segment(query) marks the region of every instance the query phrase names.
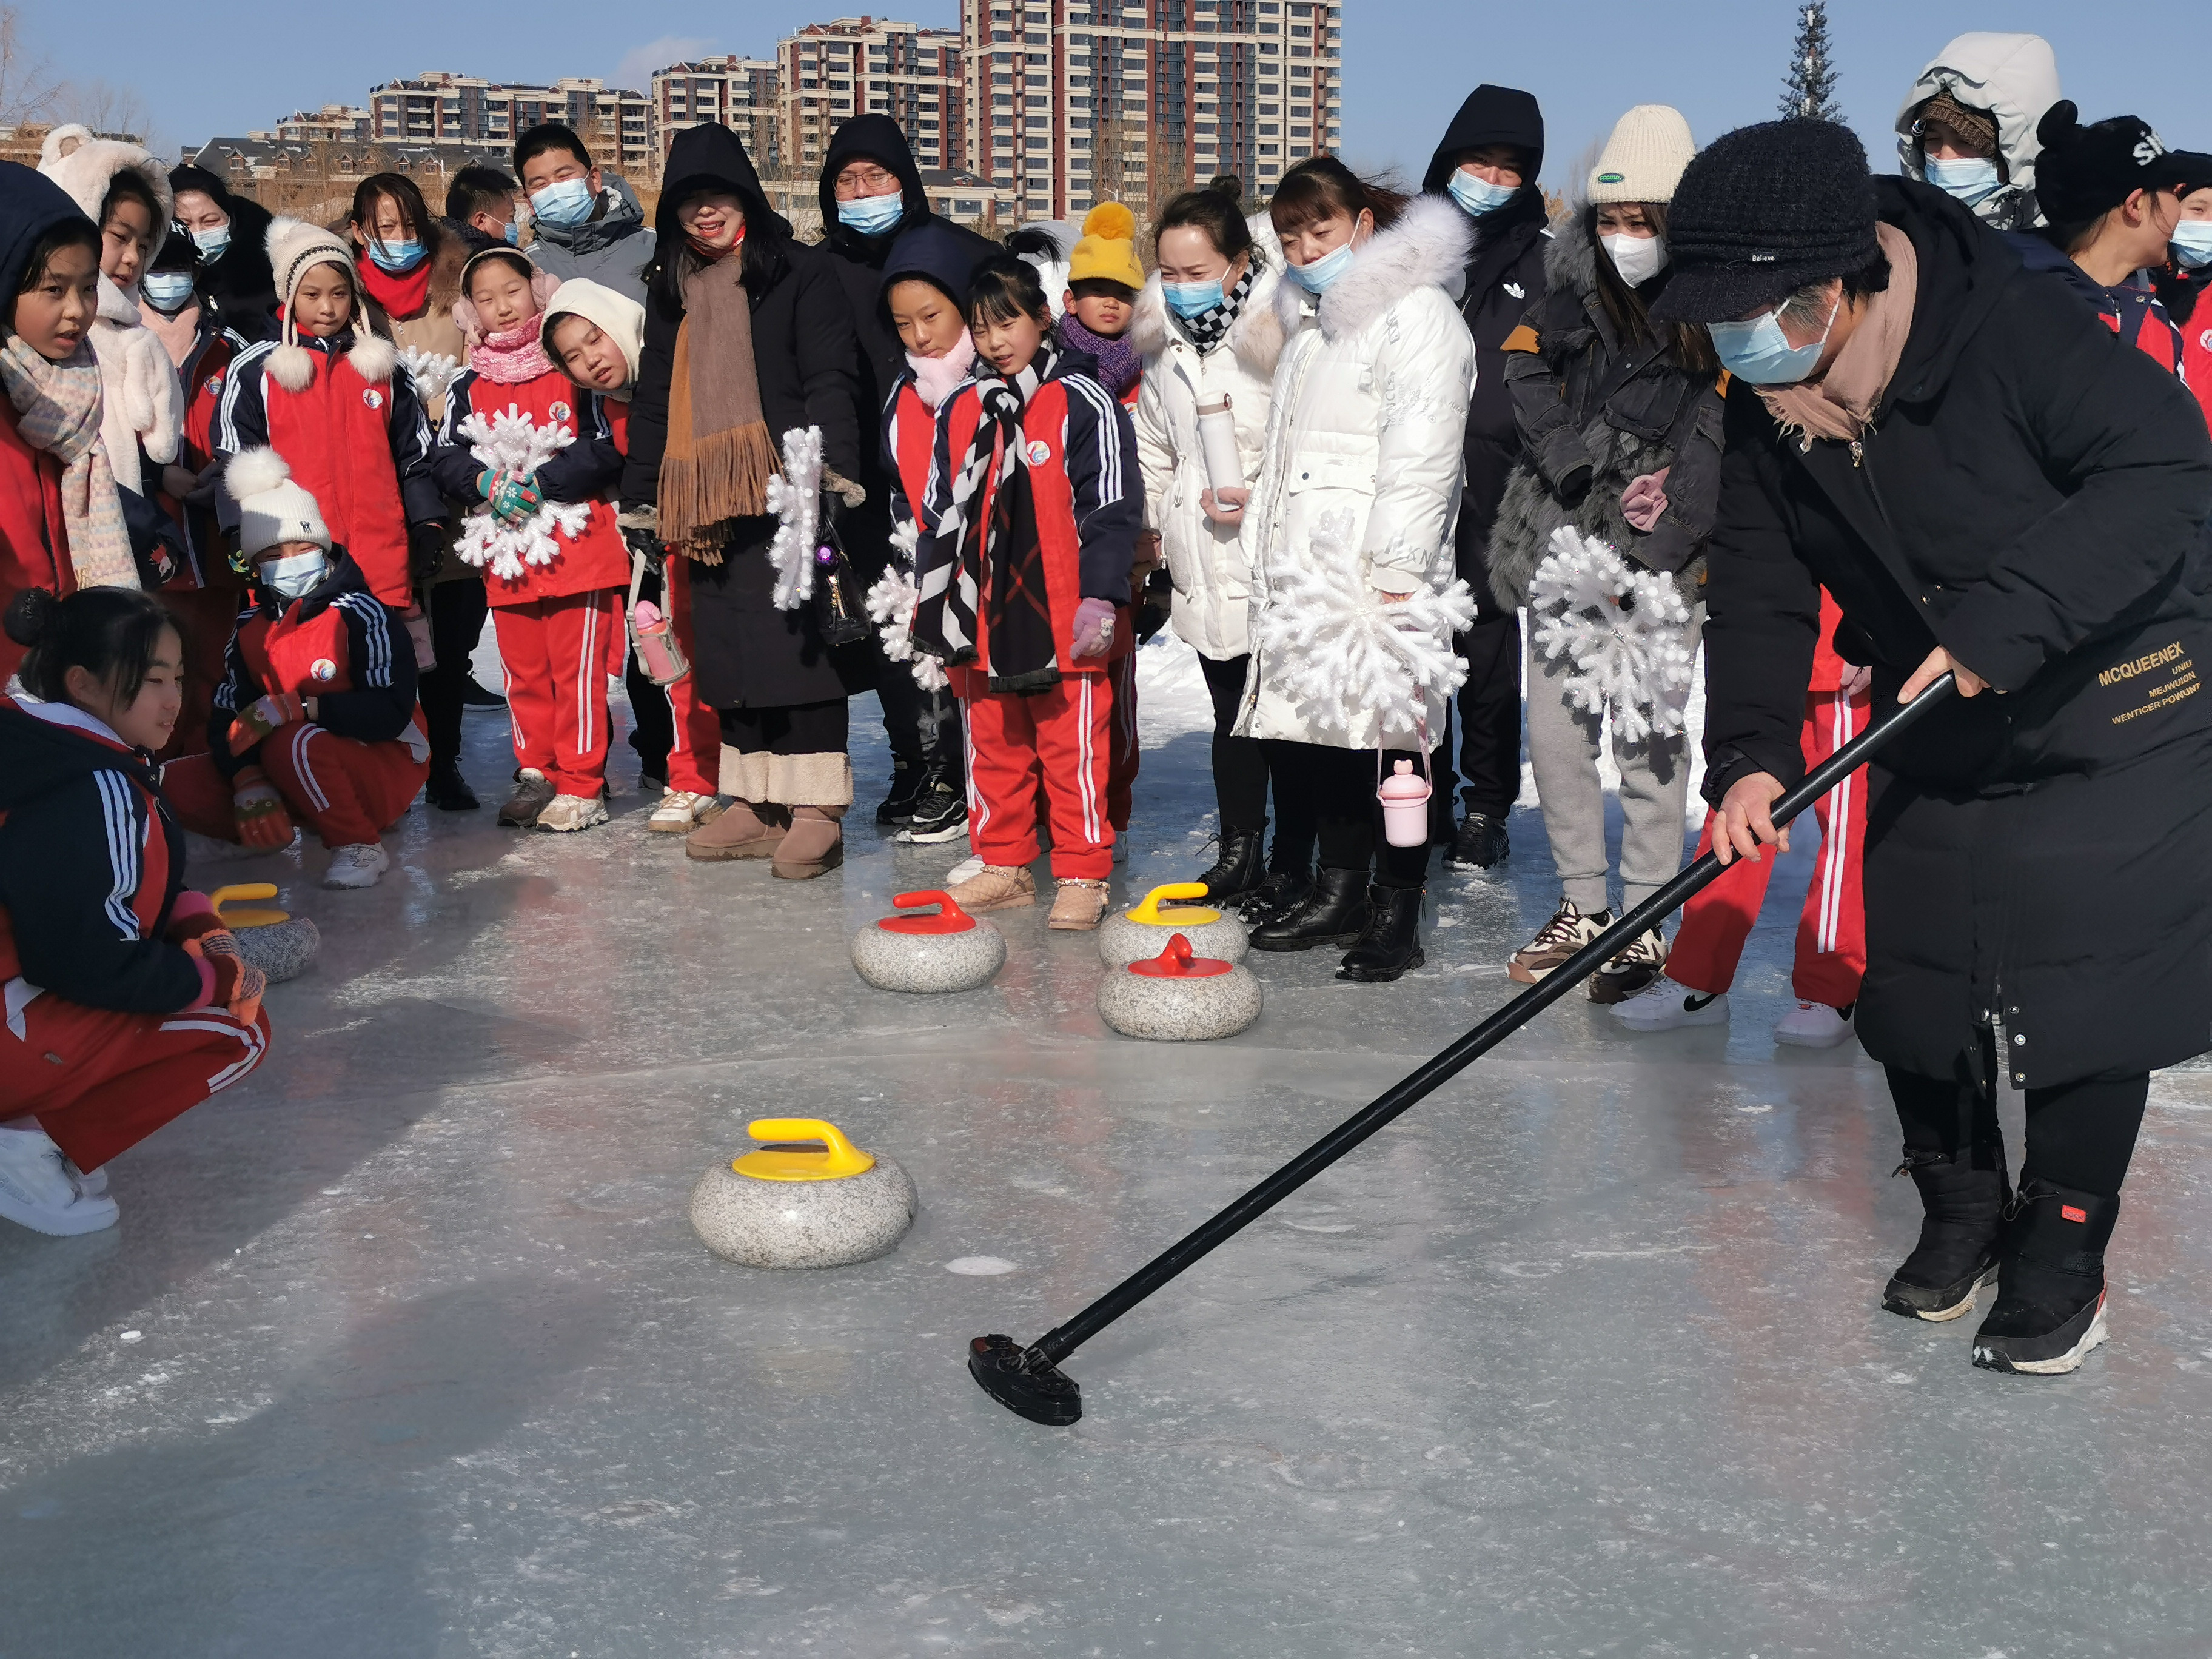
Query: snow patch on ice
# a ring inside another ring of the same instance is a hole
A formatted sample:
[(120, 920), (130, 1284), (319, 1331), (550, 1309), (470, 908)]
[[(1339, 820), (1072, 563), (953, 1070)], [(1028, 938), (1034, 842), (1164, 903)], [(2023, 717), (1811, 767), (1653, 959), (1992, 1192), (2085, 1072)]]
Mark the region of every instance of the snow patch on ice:
[(969, 1276), (994, 1276), (1018, 1272), (1017, 1264), (995, 1256), (968, 1256), (956, 1259), (946, 1263), (947, 1272)]

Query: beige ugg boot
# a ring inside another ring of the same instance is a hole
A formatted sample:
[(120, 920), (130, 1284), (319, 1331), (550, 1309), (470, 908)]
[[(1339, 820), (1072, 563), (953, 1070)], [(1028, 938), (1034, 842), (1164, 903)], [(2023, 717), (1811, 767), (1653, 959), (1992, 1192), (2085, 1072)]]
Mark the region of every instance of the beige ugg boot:
[(847, 809), (842, 805), (823, 806), (801, 805), (790, 808), (790, 827), (774, 849), (773, 876), (782, 879), (808, 879), (817, 878), (842, 864), (842, 818)]
[(1065, 931), (1091, 931), (1097, 928), (1109, 901), (1106, 881), (1066, 878), (1058, 880), (1055, 899), (1047, 922), (1048, 929)]
[(1036, 895), (1035, 878), (1028, 868), (1020, 866), (999, 866), (986, 865), (976, 873), (946, 890), (956, 902), (970, 914), (1033, 904)]
[(686, 857), (702, 861), (773, 857), (790, 819), (787, 808), (734, 799), (726, 811), (685, 836)]

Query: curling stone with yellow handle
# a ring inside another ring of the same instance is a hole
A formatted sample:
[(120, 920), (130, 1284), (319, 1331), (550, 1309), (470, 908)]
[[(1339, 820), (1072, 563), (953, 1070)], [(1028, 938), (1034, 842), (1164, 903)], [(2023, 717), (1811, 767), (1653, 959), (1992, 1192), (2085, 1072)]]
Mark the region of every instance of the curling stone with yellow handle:
[(935, 915), (906, 914), (883, 918), (860, 930), (852, 942), (852, 960), (861, 978), (880, 989), (929, 994), (968, 991), (988, 984), (1006, 959), (1005, 937), (989, 922), (969, 915), (944, 891), (931, 890), (897, 894), (891, 902), (902, 913), (933, 904), (939, 908)]
[(1110, 968), (1157, 957), (1174, 933), (1183, 933), (1196, 957), (1234, 963), (1243, 960), (1248, 951), (1248, 932), (1241, 919), (1211, 907), (1182, 905), (1163, 902), (1206, 898), (1208, 890), (1202, 883), (1185, 882), (1156, 887), (1127, 912), (1109, 918), (1097, 931), (1101, 959)]
[(1097, 997), (1098, 1012), (1108, 1025), (1127, 1036), (1156, 1041), (1207, 1041), (1237, 1035), (1255, 1023), (1262, 1010), (1262, 990), (1257, 979), (1242, 965), (1196, 957), (1187, 936), (1176, 932), (1158, 957), (1109, 969)]
[(690, 1194), (690, 1219), (696, 1233), (714, 1253), (736, 1263), (763, 1267), (825, 1268), (866, 1261), (890, 1251), (906, 1231), (916, 1209), (915, 1188), (898, 1164), (860, 1151), (831, 1122), (806, 1117), (754, 1120), (747, 1131), (761, 1146), (729, 1164), (716, 1164), (700, 1178)]
[(240, 956), (260, 969), (270, 982), (291, 979), (302, 970), (319, 951), (319, 934), (315, 924), (307, 917), (292, 917), (285, 910), (249, 908), (240, 902), (273, 899), (278, 890), (270, 883), (250, 883), (219, 887), (209, 898), (221, 921), (235, 935)]

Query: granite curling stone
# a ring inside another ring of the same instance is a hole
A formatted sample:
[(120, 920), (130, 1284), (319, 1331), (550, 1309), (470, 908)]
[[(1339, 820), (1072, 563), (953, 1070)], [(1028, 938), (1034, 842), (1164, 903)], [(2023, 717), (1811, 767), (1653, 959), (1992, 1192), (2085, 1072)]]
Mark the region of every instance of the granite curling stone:
[(765, 1144), (731, 1163), (712, 1166), (694, 1186), (690, 1202), (690, 1222), (702, 1242), (719, 1256), (744, 1266), (781, 1268), (830, 1267), (866, 1261), (889, 1252), (904, 1234), (917, 1207), (914, 1185), (899, 1164), (859, 1150), (833, 1125), (821, 1119), (757, 1119), (748, 1125), (748, 1133)]
[(305, 917), (291, 917), (285, 910), (225, 907), (237, 905), (238, 902), (271, 899), (277, 892), (273, 884), (259, 883), (224, 886), (210, 896), (220, 921), (233, 933), (240, 957), (261, 970), (270, 983), (294, 978), (313, 961), (319, 949), (319, 933), (315, 923)]
[(969, 915), (945, 891), (931, 890), (896, 895), (891, 902), (902, 911), (933, 904), (939, 908), (935, 915), (902, 915), (884, 918), (860, 930), (852, 942), (852, 961), (861, 977), (873, 987), (893, 991), (927, 994), (963, 992), (988, 984), (1006, 960), (1005, 937), (990, 923)]
[(1110, 968), (1156, 958), (1173, 933), (1183, 933), (1197, 957), (1234, 963), (1243, 961), (1248, 951), (1248, 931), (1242, 919), (1206, 906), (1163, 906), (1163, 900), (1204, 899), (1209, 891), (1202, 883), (1190, 882), (1158, 886), (1135, 906), (1103, 921), (1097, 933), (1101, 959)]
[(1196, 957), (1187, 936), (1177, 932), (1157, 958), (1129, 963), (1108, 971), (1097, 998), (1099, 1014), (1110, 1027), (1127, 1036), (1156, 1041), (1207, 1041), (1232, 1036), (1251, 1026), (1262, 1011), (1262, 990), (1255, 975), (1240, 965)]

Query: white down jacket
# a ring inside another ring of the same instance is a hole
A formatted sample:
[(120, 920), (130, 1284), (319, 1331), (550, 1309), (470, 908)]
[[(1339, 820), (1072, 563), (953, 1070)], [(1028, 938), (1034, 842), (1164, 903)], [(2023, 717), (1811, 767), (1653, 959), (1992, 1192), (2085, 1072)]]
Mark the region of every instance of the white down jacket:
[(1255, 561), (1240, 526), (1218, 526), (1205, 515), (1200, 500), (1209, 482), (1196, 424), (1199, 403), (1224, 394), (1229, 398), (1246, 487), (1255, 484), (1262, 468), (1274, 370), (1285, 341), (1284, 323), (1277, 309), (1279, 253), (1260, 272), (1224, 343), (1203, 356), (1171, 322), (1158, 274), (1152, 275), (1138, 303), (1129, 336), (1146, 360), (1133, 422), (1145, 489), (1146, 527), (1158, 532), (1174, 590), (1172, 623), (1176, 633), (1206, 658), (1228, 661), (1249, 651), (1247, 617)]
[[(1464, 274), (1472, 223), (1448, 198), (1417, 197), (1395, 224), (1372, 237), (1318, 303), (1286, 279), (1277, 298), (1288, 336), (1275, 375), (1265, 462), (1248, 516), (1246, 540), (1259, 556), (1254, 663), (1237, 734), (1358, 749), (1376, 744), (1376, 719), (1352, 706), (1317, 710), (1286, 692), (1260, 637), (1259, 613), (1284, 600), (1274, 586), (1286, 568), (1313, 568), (1312, 532), (1330, 514), (1348, 514), (1360, 569), (1370, 595), (1407, 592), (1424, 584), (1440, 592), (1453, 580), (1465, 428), (1475, 370), (1474, 344), (1449, 290)], [(1443, 732), (1443, 699), (1432, 695), (1427, 713), (1432, 738)]]

